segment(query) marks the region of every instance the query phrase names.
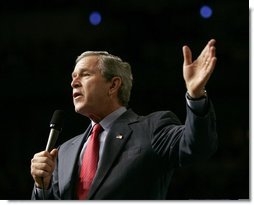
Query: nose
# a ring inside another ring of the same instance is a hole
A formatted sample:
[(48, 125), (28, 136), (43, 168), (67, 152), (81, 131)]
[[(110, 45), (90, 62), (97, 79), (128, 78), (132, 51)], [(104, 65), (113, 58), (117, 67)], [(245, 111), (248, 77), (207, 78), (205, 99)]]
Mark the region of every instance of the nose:
[(71, 86), (72, 88), (76, 88), (81, 86), (81, 85), (80, 81), (78, 77), (73, 77), (72, 79)]

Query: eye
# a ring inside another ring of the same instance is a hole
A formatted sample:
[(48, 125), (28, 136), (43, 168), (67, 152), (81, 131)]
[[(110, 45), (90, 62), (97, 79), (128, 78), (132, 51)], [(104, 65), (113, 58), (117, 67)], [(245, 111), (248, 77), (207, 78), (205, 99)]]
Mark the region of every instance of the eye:
[(85, 77), (90, 76), (90, 73), (86, 72), (84, 72), (80, 74), (82, 75), (80, 76)]

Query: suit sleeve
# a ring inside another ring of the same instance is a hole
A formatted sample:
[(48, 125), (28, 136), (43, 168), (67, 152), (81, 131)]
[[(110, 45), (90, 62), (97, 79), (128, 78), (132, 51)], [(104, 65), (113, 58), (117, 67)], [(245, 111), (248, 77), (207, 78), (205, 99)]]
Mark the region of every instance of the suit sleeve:
[(50, 190), (45, 190), (43, 191), (42, 189), (38, 188), (36, 188), (35, 184), (34, 186), (31, 199), (34, 200), (42, 200), (47, 199), (45, 200), (52, 198), (50, 197), (52, 192), (52, 188), (48, 189)]
[(214, 108), (211, 101), (209, 101), (207, 114), (203, 116), (199, 116), (193, 113), (193, 112), (187, 105), (187, 114), (186, 121), (184, 127), (184, 134), (179, 143), (179, 150), (180, 166), (191, 163), (193, 161), (203, 161), (208, 159), (214, 154), (217, 149), (217, 141), (216, 118)]
[(212, 104), (209, 99), (207, 106), (207, 113), (201, 116), (195, 114), (191, 108), (186, 104), (186, 119), (184, 124), (181, 124), (178, 118), (171, 112), (165, 112), (161, 114), (158, 120), (156, 120), (155, 126), (153, 132), (152, 146), (154, 150), (157, 154), (168, 162), (170, 166), (184, 166), (194, 162), (207, 160), (217, 149), (217, 142), (216, 121), (214, 109)]

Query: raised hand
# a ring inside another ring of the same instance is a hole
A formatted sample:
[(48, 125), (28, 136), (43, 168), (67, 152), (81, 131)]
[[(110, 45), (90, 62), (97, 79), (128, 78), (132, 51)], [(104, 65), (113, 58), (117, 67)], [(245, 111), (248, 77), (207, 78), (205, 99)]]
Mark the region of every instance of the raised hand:
[(193, 61), (192, 58), (192, 53), (189, 47), (185, 45), (182, 50), (183, 50), (184, 63), (183, 64), (183, 76), (185, 81), (188, 94), (193, 98), (198, 98), (204, 95), (205, 91), (205, 87), (215, 67), (215, 66), (217, 59), (215, 55), (215, 46), (214, 46), (216, 41), (212, 38), (207, 44), (200, 54), (197, 59)]

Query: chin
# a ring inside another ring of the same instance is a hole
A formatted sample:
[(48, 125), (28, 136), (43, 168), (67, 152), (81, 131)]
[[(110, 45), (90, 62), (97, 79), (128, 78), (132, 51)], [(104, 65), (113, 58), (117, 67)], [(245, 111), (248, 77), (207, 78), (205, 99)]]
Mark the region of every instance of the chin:
[(76, 104), (74, 104), (75, 112), (79, 113), (82, 112), (82, 108), (83, 106), (78, 103)]
[(86, 114), (84, 106), (79, 104), (75, 104), (74, 106), (75, 108), (75, 112), (82, 115), (86, 116)]

